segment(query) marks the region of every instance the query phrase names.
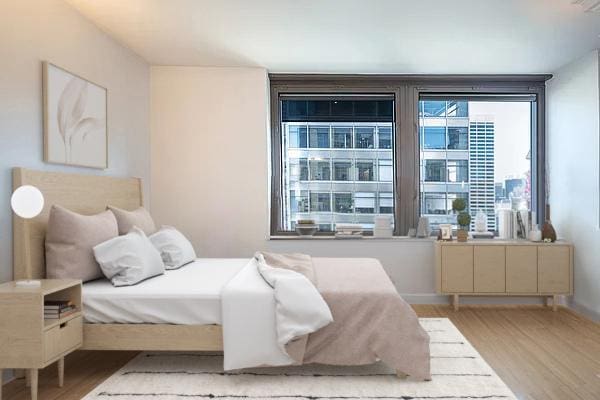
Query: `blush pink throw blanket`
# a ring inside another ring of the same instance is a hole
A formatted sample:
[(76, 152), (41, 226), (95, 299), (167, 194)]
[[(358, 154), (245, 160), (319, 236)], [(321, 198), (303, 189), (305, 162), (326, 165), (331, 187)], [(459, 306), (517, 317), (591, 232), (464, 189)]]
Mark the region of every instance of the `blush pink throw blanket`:
[[(266, 260), (278, 267), (294, 269), (310, 277), (329, 307), (333, 316), (334, 322), (305, 337), (299, 338), (288, 345), (288, 353), (299, 363), (317, 363), (335, 365), (360, 365), (373, 363), (380, 360), (393, 369), (418, 379), (431, 379), (430, 366), (429, 336), (421, 326), (414, 311), (401, 297), (378, 260), (367, 258), (312, 258), (313, 277), (307, 270), (310, 266), (310, 256), (286, 260), (286, 255), (277, 255), (264, 253)], [(302, 271), (296, 269), (301, 263)]]

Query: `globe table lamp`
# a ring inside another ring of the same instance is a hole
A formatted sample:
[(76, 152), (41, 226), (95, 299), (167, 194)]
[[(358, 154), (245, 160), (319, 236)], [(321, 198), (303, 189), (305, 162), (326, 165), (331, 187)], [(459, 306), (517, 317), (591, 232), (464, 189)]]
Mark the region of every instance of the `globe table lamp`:
[[(13, 193), (11, 197), (11, 207), (14, 213), (19, 217), (25, 219), (30, 219), (39, 215), (43, 209), (44, 205), (44, 199), (43, 195), (39, 189), (30, 185), (24, 185), (17, 188)], [(28, 279), (16, 281), (16, 286), (21, 287), (37, 287), (41, 286), (40, 280), (32, 280), (28, 275)]]

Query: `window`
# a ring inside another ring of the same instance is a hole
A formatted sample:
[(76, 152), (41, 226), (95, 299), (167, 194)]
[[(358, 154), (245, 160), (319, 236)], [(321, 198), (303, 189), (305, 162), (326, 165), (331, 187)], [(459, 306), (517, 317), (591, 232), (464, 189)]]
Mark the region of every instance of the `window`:
[(440, 223), (456, 224), (456, 214), (452, 209), (452, 201), (463, 197), (468, 203), (467, 211), (474, 217), (480, 209), (488, 216), (488, 230), (497, 231), (496, 211), (503, 208), (535, 211), (538, 223), (544, 220), (545, 202), (544, 172), (545, 168), (544, 139), (544, 97), (545, 75), (511, 76), (394, 76), (284, 75), (270, 74), (272, 147), (271, 203), (271, 234), (276, 235), (292, 235), (297, 219), (314, 219), (320, 227), (320, 234), (331, 234), (337, 223), (360, 223), (367, 232), (372, 229), (375, 216), (385, 214), (393, 216), (395, 234), (406, 235), (409, 229), (416, 227), (420, 215), (427, 216), (434, 231)]
[(428, 149), (446, 149), (446, 127), (439, 127), (433, 126), (431, 127), (423, 127), (424, 134), (423, 141), (423, 148)]
[(355, 130), (355, 138), (356, 148), (361, 149), (374, 149), (374, 127), (356, 127)]
[(281, 100), (282, 114), (281, 131), (283, 135), (281, 142), (283, 195), (282, 200), (282, 218), (284, 231), (292, 231), (298, 219), (314, 219), (319, 226), (327, 226), (334, 231), (336, 223), (359, 223), (366, 230), (372, 229), (375, 216), (381, 213), (394, 215), (394, 150), (392, 144), (394, 140), (393, 106), (394, 100), (392, 96), (381, 96), (376, 99), (367, 95), (365, 101), (353, 95), (351, 100), (296, 100)]
[(375, 211), (375, 193), (365, 193), (359, 192), (355, 194), (355, 212), (360, 213), (373, 214)]
[(352, 193), (334, 193), (334, 211), (337, 213), (353, 213), (353, 204)]
[[(451, 223), (456, 225), (456, 216), (452, 208), (452, 202), (457, 198), (464, 198), (468, 204), (467, 212), (471, 214), (473, 228), (475, 216), (480, 209), (487, 215), (487, 227), (490, 232), (497, 230), (496, 211), (503, 208), (518, 210), (532, 210), (533, 203), (531, 173), (531, 145), (534, 135), (532, 120), (535, 116), (536, 105), (533, 99), (496, 98), (492, 96), (476, 96), (467, 100), (441, 99), (431, 96), (420, 101), (420, 129), (423, 133), (420, 156), (423, 168), (421, 179), (421, 215), (429, 215), (434, 229), (438, 223)], [(446, 137), (442, 139), (444, 130)]]
[(329, 148), (329, 126), (309, 126), (309, 143), (311, 148)]
[(316, 159), (310, 159), (310, 179), (317, 181), (328, 181), (331, 179), (330, 162)]
[(331, 198), (330, 193), (312, 192), (310, 194), (310, 212), (327, 212), (331, 211)]
[(334, 169), (334, 179), (332, 180), (339, 181), (348, 181), (352, 180), (352, 174), (351, 176), (352, 166), (352, 162), (348, 160), (349, 161), (342, 160), (338, 161), (333, 161)]
[(448, 150), (468, 150), (468, 127), (448, 127)]
[(381, 125), (378, 129), (378, 148), (383, 149), (391, 149), (392, 147), (392, 131), (391, 127), (383, 127)]
[(352, 127), (334, 127), (332, 128), (333, 132), (333, 147), (336, 148), (348, 148), (346, 149), (352, 148)]
[(425, 164), (425, 176), (424, 180), (427, 182), (446, 182), (446, 160), (439, 160), (431, 159), (429, 160), (424, 160)]
[(374, 181), (374, 176), (373, 161), (367, 161), (361, 160), (356, 162), (357, 178), (358, 181)]

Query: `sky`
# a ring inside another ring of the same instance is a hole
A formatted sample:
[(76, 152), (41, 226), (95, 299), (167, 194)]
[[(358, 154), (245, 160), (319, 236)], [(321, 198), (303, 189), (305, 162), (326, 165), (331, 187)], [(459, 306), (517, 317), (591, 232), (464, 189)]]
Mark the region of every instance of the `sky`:
[(508, 176), (523, 177), (530, 168), (530, 161), (525, 158), (530, 149), (530, 133), (531, 125), (530, 108), (530, 102), (469, 102), (469, 115), (471, 119), (480, 116), (492, 117), (495, 125), (495, 182), (503, 182)]

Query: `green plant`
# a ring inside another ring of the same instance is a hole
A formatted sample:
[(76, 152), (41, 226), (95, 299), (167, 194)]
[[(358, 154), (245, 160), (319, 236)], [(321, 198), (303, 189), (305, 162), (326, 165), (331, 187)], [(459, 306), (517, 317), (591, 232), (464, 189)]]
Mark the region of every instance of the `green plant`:
[(461, 198), (458, 198), (454, 200), (453, 199), (452, 206), (453, 211), (460, 212), (464, 211), (465, 210), (467, 206), (467, 202), (465, 199)]
[(458, 214), (457, 218), (457, 222), (461, 228), (466, 229), (467, 229), (470, 224), (471, 220), (471, 217), (469, 213), (463, 211)]

